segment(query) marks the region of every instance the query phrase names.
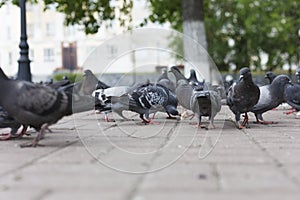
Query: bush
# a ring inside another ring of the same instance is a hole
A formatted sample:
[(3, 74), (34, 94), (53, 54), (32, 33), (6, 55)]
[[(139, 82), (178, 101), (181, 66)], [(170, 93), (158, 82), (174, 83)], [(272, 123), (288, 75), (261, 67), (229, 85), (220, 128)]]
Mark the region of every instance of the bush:
[(68, 77), (68, 80), (70, 80), (70, 82), (74, 83), (75, 81), (77, 82), (81, 80), (82, 80), (83, 76), (83, 74), (79, 73), (57, 73), (59, 74), (54, 74), (53, 76), (53, 80), (56, 81), (58, 81), (63, 80), (64, 76)]

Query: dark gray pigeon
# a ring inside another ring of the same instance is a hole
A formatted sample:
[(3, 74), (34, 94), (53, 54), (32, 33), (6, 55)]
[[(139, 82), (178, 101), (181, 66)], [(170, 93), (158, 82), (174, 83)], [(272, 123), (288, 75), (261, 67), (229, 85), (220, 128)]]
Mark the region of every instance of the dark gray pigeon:
[[(235, 118), (236, 124), (239, 129), (244, 128), (245, 125), (248, 125), (248, 117), (247, 113), (251, 110), (253, 106), (257, 104), (260, 95), (260, 91), (257, 85), (253, 82), (251, 72), (249, 68), (245, 67), (240, 70), (240, 77), (238, 82), (232, 85), (229, 89), (227, 97), (227, 104), (232, 112), (235, 114)], [(240, 123), (240, 115), (245, 112), (245, 118), (243, 122), (244, 123)]]
[(164, 86), (171, 90), (174, 94), (175, 91), (175, 83), (171, 80), (170, 79), (168, 76), (168, 71), (165, 69), (164, 69), (162, 74), (161, 74), (157, 80), (157, 82), (156, 83)]
[(279, 75), (275, 77), (275, 79), (271, 82), (273, 83), (263, 86), (259, 87), (260, 91), (260, 95), (258, 103), (249, 111), (253, 112), (255, 114), (256, 120), (257, 123), (268, 124), (275, 123), (273, 122), (264, 121), (262, 115), (263, 113), (275, 108), (281, 104), (284, 100), (284, 92), (286, 87), (291, 84), (291, 82), (290, 78), (286, 75)]
[(38, 145), (39, 140), (43, 137), (44, 133), (48, 126), (55, 123), (67, 114), (68, 107), (72, 107), (71, 96), (63, 92), (60, 92), (50, 87), (25, 81), (13, 80), (8, 79), (4, 73), (0, 67), (0, 83), (1, 87), (0, 94), (0, 104), (8, 114), (9, 116), (13, 116), (19, 123), (26, 126), (30, 126), (34, 128), (39, 132), (31, 144), (21, 145), (24, 147), (32, 146), (34, 147)]
[(174, 75), (176, 79), (176, 83), (177, 83), (175, 92), (180, 105), (181, 105), (186, 109), (190, 110), (194, 112), (198, 119), (198, 127), (201, 127), (201, 120), (202, 116), (208, 116), (210, 121), (209, 128), (214, 128), (214, 119), (216, 115), (221, 109), (221, 98), (218, 92), (211, 90), (209, 90), (202, 88), (199, 89), (199, 87), (194, 88), (183, 75), (176, 67), (172, 67), (171, 70)]
[(271, 71), (267, 71), (265, 75), (265, 78), (268, 79), (269, 83), (270, 85), (275, 78), (277, 76)]
[(300, 84), (291, 84), (286, 87), (284, 93), (284, 98), (286, 102), (287, 103), (294, 109), (296, 110), (289, 112), (288, 113), (288, 114), (293, 113), (295, 111), (300, 111)]

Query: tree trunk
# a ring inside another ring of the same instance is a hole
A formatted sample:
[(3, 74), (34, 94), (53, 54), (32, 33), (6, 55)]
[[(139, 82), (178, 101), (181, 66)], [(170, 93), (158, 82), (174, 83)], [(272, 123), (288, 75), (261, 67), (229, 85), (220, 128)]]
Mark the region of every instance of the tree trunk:
[(183, 25), (183, 34), (185, 35), (184, 40), (184, 55), (188, 62), (185, 65), (185, 72), (186, 76), (189, 76), (189, 71), (192, 67), (188, 63), (192, 64), (197, 72), (197, 77), (201, 77), (207, 81), (211, 81), (211, 75), (209, 62), (206, 51), (207, 47), (204, 19), (203, 6), (203, 0), (182, 0)]

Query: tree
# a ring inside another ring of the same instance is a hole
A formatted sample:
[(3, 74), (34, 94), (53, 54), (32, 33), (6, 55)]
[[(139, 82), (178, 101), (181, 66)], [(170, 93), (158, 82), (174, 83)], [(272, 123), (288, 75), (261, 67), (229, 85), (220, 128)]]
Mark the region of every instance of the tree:
[[(133, 4), (132, 0), (113, 1), (109, 0), (42, 0), (45, 6), (45, 10), (49, 9), (49, 7), (54, 5), (57, 11), (61, 13), (65, 14), (65, 26), (74, 25), (80, 25), (83, 27), (86, 34), (93, 34), (97, 33), (100, 27), (104, 21), (111, 21), (115, 19), (119, 21), (121, 26), (126, 26), (130, 23), (131, 19), (131, 11)], [(6, 3), (12, 1), (14, 5), (18, 5), (18, 0), (2, 0), (0, 4), (0, 7)], [(27, 0), (28, 2), (33, 3), (37, 3), (39, 0)]]
[[(261, 62), (263, 53), (268, 55), (267, 70), (271, 70), (283, 66), (284, 63), (299, 65), (300, 39), (299, 33), (300, 15), (298, 11), (300, 7), (300, 2), (296, 0), (277, 1), (271, 0), (203, 0), (203, 7), (208, 49), (210, 55), (221, 70), (228, 70), (231, 66), (235, 65), (237, 70), (245, 66), (253, 65), (258, 69), (262, 69)], [(169, 22), (173, 28), (182, 31), (182, 18), (178, 17), (182, 15), (181, 0), (149, 0), (149, 5), (151, 12), (149, 19), (153, 22), (165, 23)]]
[[(196, 5), (203, 2), (203, 12), (206, 34), (208, 51), (220, 70), (227, 70), (232, 66), (236, 66), (236, 70), (246, 66), (254, 66), (261, 71), (262, 67), (261, 65), (262, 55), (267, 55), (268, 59), (266, 65), (268, 71), (277, 68), (281, 68), (285, 63), (292, 64), (299, 64), (300, 60), (300, 35), (299, 31), (300, 17), (300, 0), (294, 0), (277, 1), (271, 0), (176, 0), (147, 0), (150, 11), (150, 15), (145, 19), (141, 26), (145, 25), (147, 22), (170, 23), (171, 27), (179, 31), (183, 32), (183, 14), (182, 3), (192, 1)], [(119, 20), (121, 25), (128, 27), (131, 20), (131, 12), (134, 1), (130, 0), (44, 0), (46, 10), (50, 5), (54, 5), (58, 11), (66, 15), (65, 25), (71, 25), (78, 24), (83, 26), (86, 34), (92, 34), (97, 32), (103, 21)], [(9, 1), (19, 1), (17, 0), (1, 0), (0, 6)], [(31, 2), (35, 2), (38, 0), (27, 0)], [(175, 45), (172, 46), (183, 46), (179, 44)], [(202, 11), (199, 9), (199, 16)]]

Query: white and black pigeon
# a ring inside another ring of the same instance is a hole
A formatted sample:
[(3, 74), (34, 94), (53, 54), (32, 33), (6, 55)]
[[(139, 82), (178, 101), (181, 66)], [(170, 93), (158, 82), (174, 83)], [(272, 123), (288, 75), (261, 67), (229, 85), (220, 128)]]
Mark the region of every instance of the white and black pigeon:
[(270, 85), (275, 78), (276, 76), (276, 74), (275, 74), (271, 71), (267, 71), (264, 77), (267, 79), (268, 79), (269, 83)]
[(254, 113), (256, 118), (256, 123), (267, 124), (271, 124), (275, 122), (270, 122), (263, 120), (262, 114), (270, 110), (275, 108), (284, 102), (284, 94), (285, 88), (289, 85), (291, 85), (291, 81), (289, 77), (286, 75), (279, 75), (274, 78), (274, 79), (271, 84), (266, 85), (262, 86), (259, 87), (260, 92), (260, 96), (257, 104), (253, 107), (252, 107), (250, 111)]
[(9, 128), (11, 129), (10, 133), (5, 134), (1, 134), (0, 136), (0, 140), (7, 140), (12, 138), (16, 138), (20, 137), (25, 134), (26, 130), (24, 126), (23, 129), (21, 132), (22, 133), (17, 134), (18, 130), (21, 126), (21, 124), (12, 117), (8, 115), (8, 114), (0, 105), (0, 128)]
[(297, 68), (296, 71), (295, 75), (296, 77), (296, 83), (299, 84), (300, 84), (300, 68)]
[(175, 91), (175, 83), (171, 80), (170, 79), (168, 76), (168, 70), (164, 69), (163, 72), (158, 78), (156, 82), (156, 83), (164, 86), (171, 90), (174, 94)]
[[(256, 105), (259, 99), (260, 93), (260, 91), (257, 85), (253, 82), (251, 72), (249, 68), (245, 67), (240, 70), (240, 74), (239, 81), (231, 86), (228, 91), (227, 98), (227, 104), (232, 112), (235, 114), (235, 121), (238, 128), (241, 129), (248, 125), (248, 117), (247, 112), (248, 112), (252, 109), (254, 105)], [(245, 117), (243, 122), (241, 124), (240, 121), (240, 115), (245, 112)]]
[(9, 116), (13, 116), (19, 123), (26, 126), (30, 126), (36, 129), (38, 133), (35, 139), (29, 144), (21, 145), (24, 147), (32, 146), (33, 147), (37, 146), (39, 141), (43, 136), (45, 131), (50, 125), (55, 123), (68, 113), (71, 108), (72, 111), (72, 96), (67, 94), (63, 92), (60, 92), (50, 87), (25, 81), (15, 80), (9, 80), (0, 67), (0, 83), (1, 87), (0, 94), (0, 104), (8, 114)]
[(214, 119), (216, 115), (221, 109), (221, 98), (218, 92), (201, 88), (198, 91), (199, 87), (194, 88), (184, 76), (178, 69), (177, 67), (172, 67), (171, 70), (174, 75), (176, 79), (176, 83), (177, 83), (175, 92), (180, 105), (181, 105), (186, 109), (190, 110), (194, 112), (198, 119), (198, 127), (203, 127), (201, 124), (201, 120), (202, 116), (208, 116), (210, 121), (209, 128), (215, 128), (214, 123)]
[(154, 84), (148, 83), (137, 86), (133, 89), (127, 86), (121, 87), (113, 87), (103, 90), (102, 89), (94, 91), (93, 96), (97, 97), (104, 104), (108, 103), (108, 107), (111, 106), (111, 109), (122, 117), (125, 118), (122, 113), (125, 109), (131, 111), (138, 113), (143, 122), (147, 123), (151, 123), (151, 120), (149, 118), (149, 114), (157, 111), (166, 112), (171, 115), (180, 115), (177, 109), (177, 100), (174, 94), (167, 88), (158, 84)]

